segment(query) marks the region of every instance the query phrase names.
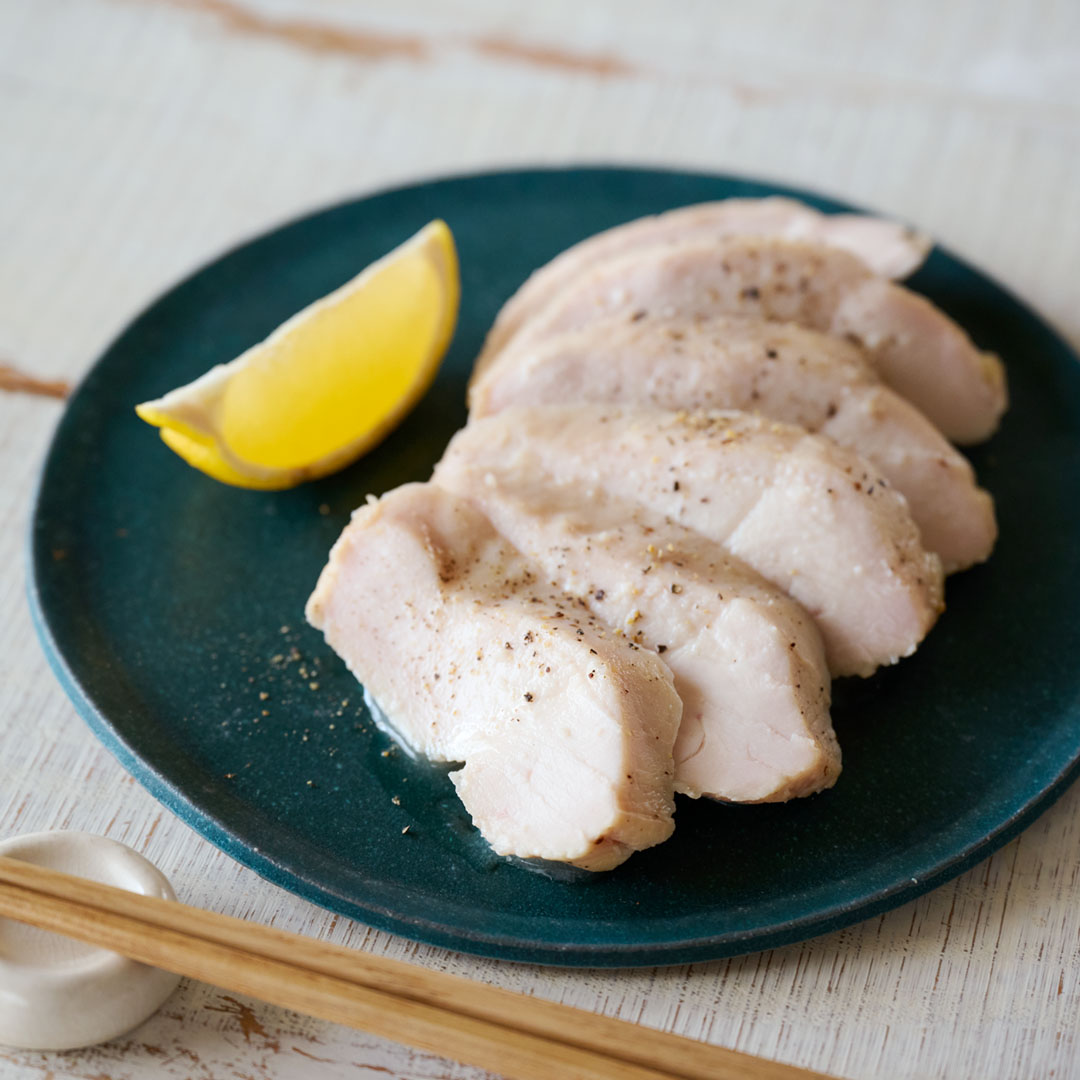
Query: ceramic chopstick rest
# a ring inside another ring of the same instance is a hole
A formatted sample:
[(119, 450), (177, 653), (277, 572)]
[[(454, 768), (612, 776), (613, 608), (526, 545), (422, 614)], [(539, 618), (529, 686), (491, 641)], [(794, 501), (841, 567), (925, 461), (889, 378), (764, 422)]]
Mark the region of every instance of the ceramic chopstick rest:
[[(33, 1050), (65, 1050), (102, 1043), (129, 1031), (155, 1013), (176, 987), (181, 977), (136, 962), (108, 951), (6, 919), (0, 919), (0, 1044)], [(116, 841), (88, 833), (57, 831), (16, 837), (0, 843), (0, 854), (146, 895), (175, 900), (173, 888), (159, 870), (138, 853)]]

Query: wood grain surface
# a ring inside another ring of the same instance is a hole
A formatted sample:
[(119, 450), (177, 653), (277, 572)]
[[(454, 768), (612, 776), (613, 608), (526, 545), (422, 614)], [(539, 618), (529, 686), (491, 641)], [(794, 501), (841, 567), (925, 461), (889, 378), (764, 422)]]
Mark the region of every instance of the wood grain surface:
[[(1027, 299), (1076, 344), (1080, 336), (1080, 6), (1071, 0), (911, 0), (902, 4), (833, 0), (758, 0), (754, 3), (605, 0), (507, 4), (492, 0), (51, 0), (0, 0), (0, 838), (45, 828), (85, 829), (127, 842), (159, 864), (187, 902), (848, 1078), (1080, 1077), (1080, 789), (1075, 788), (1020, 838), (960, 879), (890, 914), (808, 943), (713, 964), (628, 972), (551, 970), (479, 960), (411, 943), (328, 914), (260, 880), (189, 831), (135, 784), (83, 726), (52, 677), (34, 637), (24, 598), (24, 535), (36, 472), (61, 406), (56, 382), (76, 381), (119, 327), (159, 291), (224, 248), (291, 215), (390, 184), (482, 167), (583, 161), (652, 163), (732, 171), (811, 186), (913, 221)], [(87, 1080), (368, 1077), (478, 1079), (483, 1073), (195, 983), (185, 983), (161, 1012), (125, 1039), (63, 1056), (0, 1049), (0, 1077)]]

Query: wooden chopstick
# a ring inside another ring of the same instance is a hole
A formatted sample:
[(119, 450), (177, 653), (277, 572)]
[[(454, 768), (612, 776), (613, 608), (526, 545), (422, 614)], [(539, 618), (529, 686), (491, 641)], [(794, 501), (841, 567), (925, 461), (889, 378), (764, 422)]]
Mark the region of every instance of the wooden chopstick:
[(314, 1016), (337, 1022), (519, 1080), (647, 1080), (808, 1080), (821, 1075), (389, 959), (330, 944), (174, 902), (143, 896), (0, 856), (0, 914), (109, 949), (139, 961)]

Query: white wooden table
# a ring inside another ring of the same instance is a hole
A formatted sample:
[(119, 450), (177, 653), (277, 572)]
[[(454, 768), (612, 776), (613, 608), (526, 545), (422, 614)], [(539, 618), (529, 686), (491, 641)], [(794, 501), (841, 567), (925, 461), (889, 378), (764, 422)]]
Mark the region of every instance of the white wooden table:
[[(494, 0), (366, 0), (0, 0), (0, 359), (39, 379), (77, 379), (108, 339), (154, 294), (229, 244), (301, 211), (399, 181), (482, 167), (539, 162), (647, 162), (741, 172), (815, 187), (912, 220), (1025, 296), (1072, 340), (1080, 338), (1080, 5), (1071, 0), (756, 1), (558, 0), (544, 4), (504, 4)], [(627, 972), (549, 970), (483, 961), (413, 944), (332, 916), (276, 888), (231, 861), (159, 807), (91, 737), (51, 677), (32, 632), (23, 593), (24, 531), (36, 469), (62, 405), (56, 399), (23, 391), (0, 394), (0, 837), (46, 828), (90, 829), (132, 844), (164, 869), (186, 901), (847, 1077), (1080, 1077), (1080, 788), (1075, 788), (1020, 838), (963, 877), (888, 915), (802, 945), (696, 967)], [(65, 1056), (0, 1050), (3, 1078), (467, 1078), (479, 1073), (372, 1038), (186, 982), (163, 1010), (125, 1040)]]

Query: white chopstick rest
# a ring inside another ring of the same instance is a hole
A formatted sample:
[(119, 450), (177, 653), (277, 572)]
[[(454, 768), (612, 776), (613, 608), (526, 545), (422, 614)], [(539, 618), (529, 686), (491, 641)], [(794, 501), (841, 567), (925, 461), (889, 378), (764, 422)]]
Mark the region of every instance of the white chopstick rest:
[[(7, 919), (0, 919), (0, 1044), (33, 1050), (65, 1050), (102, 1043), (129, 1031), (151, 1016), (173, 992), (181, 977), (130, 960), (125, 957)], [(80, 876), (145, 895), (175, 900), (173, 889), (161, 872), (141, 855), (117, 841), (87, 833), (58, 831), (19, 836), (0, 843), (0, 855)]]

